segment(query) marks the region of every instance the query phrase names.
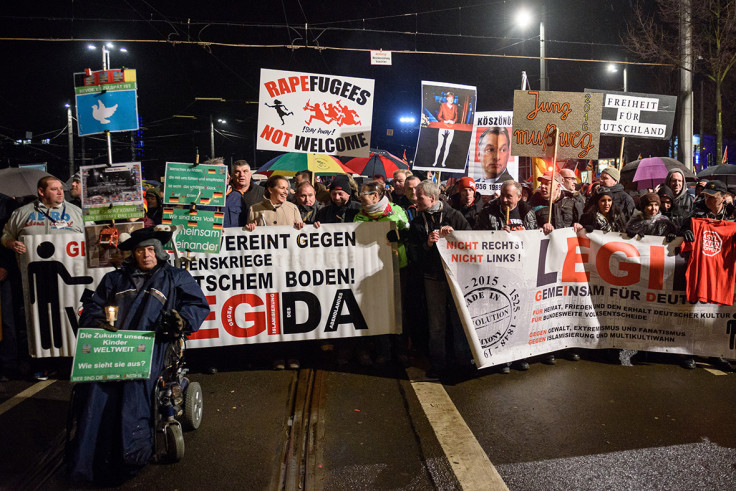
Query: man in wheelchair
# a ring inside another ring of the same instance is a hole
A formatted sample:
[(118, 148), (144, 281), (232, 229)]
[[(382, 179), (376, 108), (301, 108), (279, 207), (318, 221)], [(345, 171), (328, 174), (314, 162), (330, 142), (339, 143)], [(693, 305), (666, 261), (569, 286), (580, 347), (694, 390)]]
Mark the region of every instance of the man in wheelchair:
[[(181, 382), (180, 360), (184, 334), (196, 331), (211, 310), (199, 286), (188, 271), (170, 266), (163, 245), (171, 239), (172, 232), (144, 228), (133, 232), (130, 237), (119, 245), (119, 249), (132, 252), (119, 269), (105, 274), (93, 296), (85, 303), (78, 327), (129, 330), (157, 331), (150, 377), (144, 380), (80, 383), (76, 385), (72, 400), (72, 414), (67, 451), (67, 463), (71, 478), (76, 481), (116, 482), (130, 476), (155, 457), (156, 430), (160, 428), (161, 399), (168, 393), (161, 393), (161, 385), (169, 390), (169, 382)], [(114, 326), (107, 322), (106, 313), (110, 307), (117, 307), (117, 319)]]

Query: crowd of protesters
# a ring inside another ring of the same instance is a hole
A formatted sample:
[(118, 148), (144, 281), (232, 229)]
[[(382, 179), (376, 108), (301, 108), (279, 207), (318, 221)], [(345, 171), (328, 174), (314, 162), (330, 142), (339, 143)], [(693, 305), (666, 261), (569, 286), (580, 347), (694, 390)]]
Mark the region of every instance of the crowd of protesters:
[[(455, 230), (504, 230), (508, 232), (541, 229), (545, 234), (560, 228), (572, 228), (577, 232), (598, 230), (626, 233), (629, 237), (661, 236), (670, 241), (678, 235), (691, 242), (690, 217), (736, 220), (732, 196), (720, 181), (699, 181), (691, 194), (683, 171), (672, 170), (662, 185), (642, 193), (629, 193), (621, 186), (619, 169), (607, 167), (595, 181), (581, 186), (572, 170), (566, 169), (537, 177), (536, 189), (527, 182), (503, 181), (497, 195), (482, 197), (471, 177), (461, 177), (448, 186), (426, 179), (423, 173), (402, 169), (390, 176), (356, 177), (341, 175), (326, 179), (314, 176), (308, 170), (297, 173), (291, 181), (276, 175), (264, 182), (255, 181), (249, 162), (239, 160), (230, 165), (223, 226), (251, 231), (261, 226), (286, 225), (302, 228), (305, 224), (393, 221), (397, 230), (389, 239), (398, 243), (403, 335), (322, 343), (322, 350), (335, 352), (338, 364), (382, 365), (393, 359), (407, 365), (413, 352), (427, 355), (429, 376), (438, 376), (454, 370), (473, 371), (470, 351), (455, 308), (435, 243)], [(37, 197), (21, 207), (17, 200), (0, 196), (0, 218), (4, 227), (0, 271), (3, 292), (4, 341), (0, 344), (0, 376), (29, 375), (22, 302), (12, 300), (22, 289), (15, 255), (25, 253), (23, 242), (17, 239), (24, 234), (82, 231), (79, 175), (72, 177), (66, 199), (60, 180), (52, 178), (40, 183)], [(267, 350), (274, 369), (299, 368), (302, 351), (314, 343), (289, 344), (278, 343)], [(147, 185), (145, 227), (160, 224), (163, 210), (162, 189)], [(25, 227), (30, 212), (50, 217), (43, 226)], [(505, 374), (512, 368), (528, 370), (530, 360), (522, 360), (498, 369)], [(555, 353), (539, 358), (544, 363), (555, 364)], [(692, 356), (681, 361), (684, 367), (695, 368)], [(575, 351), (561, 353), (572, 361), (580, 358)], [(206, 164), (224, 165), (222, 159), (213, 159)]]

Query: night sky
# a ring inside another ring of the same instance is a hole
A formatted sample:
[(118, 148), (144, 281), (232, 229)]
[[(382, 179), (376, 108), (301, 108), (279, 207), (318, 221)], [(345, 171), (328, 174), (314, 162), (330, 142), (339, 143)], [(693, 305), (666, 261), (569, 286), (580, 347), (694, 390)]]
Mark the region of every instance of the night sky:
[[(0, 91), (1, 167), (36, 162), (48, 162), (50, 172), (66, 178), (68, 169), (65, 102), (73, 102), (73, 73), (86, 69), (101, 70), (101, 51), (88, 51), (86, 39), (110, 39), (129, 52), (111, 52), (112, 68), (128, 67), (137, 69), (139, 112), (144, 126), (142, 159), (147, 179), (161, 175), (164, 161), (192, 162), (197, 146), (202, 160), (209, 157), (209, 117), (228, 120), (226, 125), (217, 124), (216, 153), (227, 160), (244, 158), (260, 166), (276, 154), (255, 149), (259, 68), (268, 68), (371, 78), (376, 80), (372, 146), (412, 157), (419, 128), (402, 127), (397, 118), (409, 114), (419, 117), (421, 80), (474, 85), (478, 88), (477, 110), (512, 110), (513, 90), (520, 88), (522, 69), (528, 73), (532, 88), (539, 88), (539, 60), (525, 59), (393, 53), (393, 66), (371, 66), (368, 52), (308, 48), (312, 47), (431, 51), (539, 56), (539, 16), (525, 32), (514, 25), (514, 14), (523, 3), (539, 15), (541, 2), (461, 0), (397, 2), (380, 0), (367, 2), (330, 1), (200, 2), (124, 0), (116, 1), (57, 0), (30, 2), (5, 2), (0, 20), (2, 38), (26, 38), (39, 40), (0, 41), (5, 72)], [(630, 0), (547, 0), (545, 25), (548, 57), (636, 61), (620, 43), (631, 8)], [(573, 61), (548, 61), (549, 89), (581, 92), (585, 88), (622, 90), (622, 73), (608, 74), (604, 64)], [(629, 67), (629, 91), (675, 94), (676, 86), (668, 69)], [(85, 165), (106, 162), (106, 151), (101, 136), (85, 138)], [(114, 162), (131, 161), (130, 134), (114, 134)], [(296, 45), (300, 48), (174, 44), (166, 40), (247, 45)], [(618, 139), (602, 139), (602, 157), (617, 155)], [(15, 146), (12, 141), (26, 137), (26, 132), (33, 132), (32, 145)], [(76, 163), (81, 164), (81, 140), (75, 136)], [(196, 101), (204, 97), (223, 98), (226, 102)], [(52, 138), (51, 145), (40, 145), (41, 138)], [(385, 135), (388, 128), (394, 129), (394, 136)], [(172, 117), (185, 114), (198, 119)]]

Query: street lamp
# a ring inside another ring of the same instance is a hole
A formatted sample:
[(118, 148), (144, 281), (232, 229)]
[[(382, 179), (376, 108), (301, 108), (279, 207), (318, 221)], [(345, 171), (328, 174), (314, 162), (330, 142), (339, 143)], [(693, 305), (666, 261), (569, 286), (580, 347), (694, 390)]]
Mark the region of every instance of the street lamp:
[[(545, 41), (544, 16), (543, 12), (539, 24), (540, 54), (540, 91), (547, 91), (547, 79)], [(520, 9), (516, 15), (516, 24), (523, 29), (530, 25), (533, 19), (531, 12), (526, 9)]]
[[(623, 92), (627, 92), (627, 68), (625, 65), (623, 68)], [(612, 63), (608, 65), (607, 70), (610, 73), (617, 73), (618, 71), (618, 67), (614, 64)]]
[[(102, 45), (102, 69), (107, 70), (111, 66), (110, 59), (110, 53), (115, 47), (113, 43), (107, 42)], [(89, 44), (88, 49), (93, 51), (97, 51), (97, 46), (93, 44)], [(123, 47), (118, 48), (118, 52), (127, 53), (127, 49)]]

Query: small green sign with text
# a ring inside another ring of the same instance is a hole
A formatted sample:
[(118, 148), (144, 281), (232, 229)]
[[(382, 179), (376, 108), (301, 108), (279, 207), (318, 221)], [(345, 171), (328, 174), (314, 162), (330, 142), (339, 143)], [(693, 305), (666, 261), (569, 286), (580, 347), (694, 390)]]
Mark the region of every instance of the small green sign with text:
[(102, 329), (81, 328), (78, 333), (76, 350), (72, 366), (71, 382), (110, 381), (141, 379), (146, 379), (150, 377), (152, 356), (154, 344), (155, 331), (124, 330), (113, 332)]
[(163, 212), (162, 225), (177, 226), (177, 231), (174, 237), (178, 250), (183, 251), (210, 253), (219, 253), (224, 217), (224, 212), (199, 210), (192, 211), (188, 209), (176, 208), (169, 206), (165, 206)]
[(223, 165), (198, 165), (182, 163), (175, 163), (167, 162), (166, 167), (164, 189), (164, 200), (165, 204), (198, 205), (203, 205), (215, 207), (224, 207), (227, 181), (227, 168)]

